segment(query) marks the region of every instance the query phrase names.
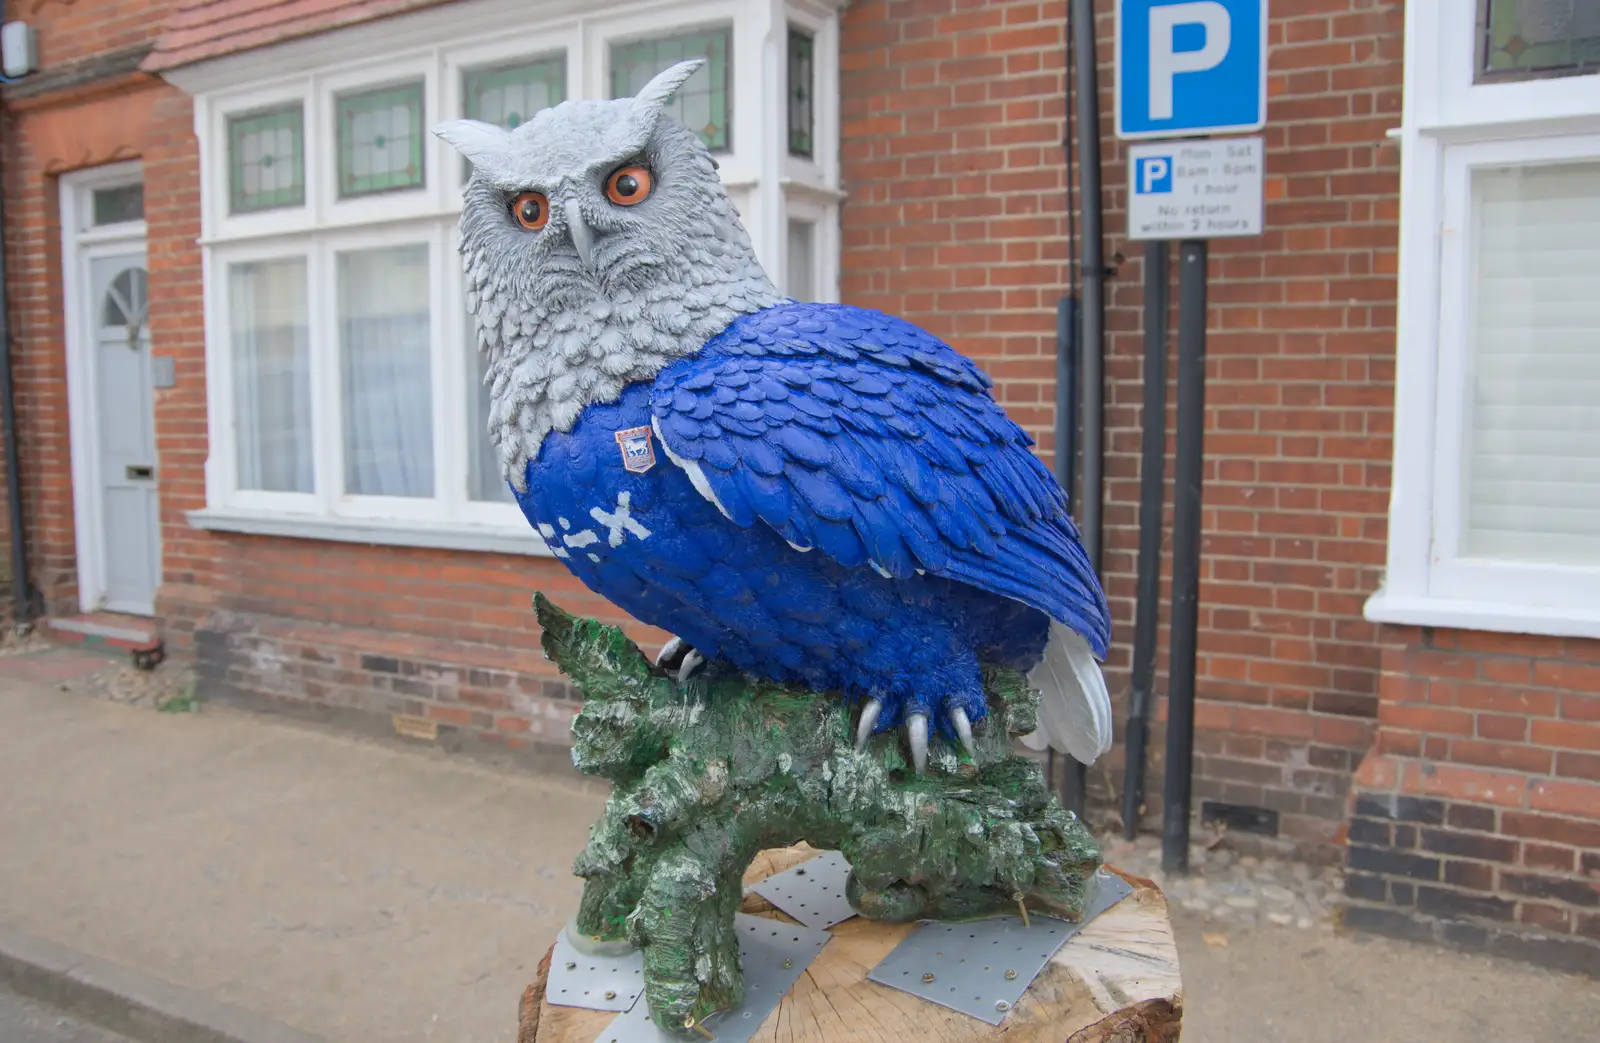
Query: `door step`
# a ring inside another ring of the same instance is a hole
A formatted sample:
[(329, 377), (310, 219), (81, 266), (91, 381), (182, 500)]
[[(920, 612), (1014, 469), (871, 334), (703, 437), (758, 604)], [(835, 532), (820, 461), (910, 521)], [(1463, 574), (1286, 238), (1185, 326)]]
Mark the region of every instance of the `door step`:
[(84, 615), (48, 619), (44, 625), (50, 637), (59, 642), (109, 646), (129, 650), (135, 668), (151, 670), (164, 660), (164, 645), (154, 622), (143, 618), (109, 613), (92, 613)]

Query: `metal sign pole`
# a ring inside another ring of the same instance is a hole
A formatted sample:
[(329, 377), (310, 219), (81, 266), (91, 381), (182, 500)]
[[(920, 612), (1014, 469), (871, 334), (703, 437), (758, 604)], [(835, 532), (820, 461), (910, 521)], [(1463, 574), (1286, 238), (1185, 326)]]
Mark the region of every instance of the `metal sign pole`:
[(1180, 242), (1178, 341), (1177, 442), (1174, 487), (1173, 583), (1163, 821), (1163, 871), (1185, 875), (1188, 870), (1199, 601), (1203, 462), (1208, 242), (1202, 239)]
[(1123, 836), (1130, 840), (1136, 838), (1144, 804), (1144, 774), (1146, 768), (1150, 710), (1154, 699), (1154, 676), (1157, 647), (1164, 489), (1169, 240), (1153, 240), (1145, 243), (1144, 272), (1144, 343), (1142, 429), (1137, 585), (1130, 704), (1125, 741), (1125, 773), (1123, 791)]

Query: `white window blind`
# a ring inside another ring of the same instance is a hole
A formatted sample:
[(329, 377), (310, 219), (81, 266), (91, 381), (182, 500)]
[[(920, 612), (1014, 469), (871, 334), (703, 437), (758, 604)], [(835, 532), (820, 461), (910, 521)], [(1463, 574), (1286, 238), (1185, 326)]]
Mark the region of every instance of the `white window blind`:
[(1582, 565), (1600, 564), (1600, 161), (1477, 169), (1472, 180), (1471, 337), (1464, 434), (1462, 555), (1475, 558)]

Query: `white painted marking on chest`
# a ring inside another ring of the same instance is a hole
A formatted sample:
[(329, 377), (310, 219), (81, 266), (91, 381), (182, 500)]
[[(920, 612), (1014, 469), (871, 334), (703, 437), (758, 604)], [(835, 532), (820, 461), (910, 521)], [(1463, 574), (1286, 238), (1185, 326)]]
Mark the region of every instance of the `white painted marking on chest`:
[(575, 534), (563, 535), (563, 541), (567, 546), (580, 549), (599, 542), (599, 536), (591, 530), (585, 529)]
[(665, 438), (661, 434), (657, 421), (653, 417), (651, 423), (669, 460), (685, 472), (689, 478), (693, 487), (707, 500), (713, 504), (725, 518), (732, 520), (731, 515), (715, 495), (703, 470), (698, 462), (682, 458), (673, 453)]
[(541, 536), (547, 540), (554, 537), (555, 533), (555, 528), (547, 523), (539, 523), (538, 530)]
[(617, 505), (615, 511), (607, 511), (599, 507), (591, 508), (590, 516), (608, 529), (607, 541), (612, 548), (620, 547), (625, 538), (624, 533), (630, 533), (642, 541), (652, 536), (651, 531), (631, 516), (631, 492), (621, 491), (618, 495)]

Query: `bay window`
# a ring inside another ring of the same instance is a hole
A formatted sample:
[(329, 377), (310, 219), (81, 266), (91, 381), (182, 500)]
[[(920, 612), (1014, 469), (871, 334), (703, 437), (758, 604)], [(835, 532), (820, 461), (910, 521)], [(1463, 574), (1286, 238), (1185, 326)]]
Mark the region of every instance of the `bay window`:
[(835, 0), (714, 0), (704, 3), (595, 1), (580, 15), (567, 3), (466, 0), (169, 71), (167, 78), (194, 95), (201, 164), (210, 450), (206, 506), (189, 517), (200, 528), (368, 542), (547, 554), (516, 508), (487, 433), (490, 404), (486, 368), (464, 300), (455, 229), (468, 165), (430, 130), (442, 120), (462, 115), (514, 128), (563, 99), (629, 97), (660, 70), (691, 56), (708, 60), (669, 105), (717, 156), (721, 175), (763, 263), (782, 290), (802, 299), (835, 300), (838, 276), (837, 19)]
[(1411, 5), (1407, 7), (1406, 98), (1402, 129), (1402, 201), (1395, 455), (1388, 566), (1384, 586), (1367, 605), (1367, 617), (1380, 621), (1600, 638), (1600, 91), (1600, 24), (1569, 0), (1482, 0), (1474, 17), (1473, 5)]

